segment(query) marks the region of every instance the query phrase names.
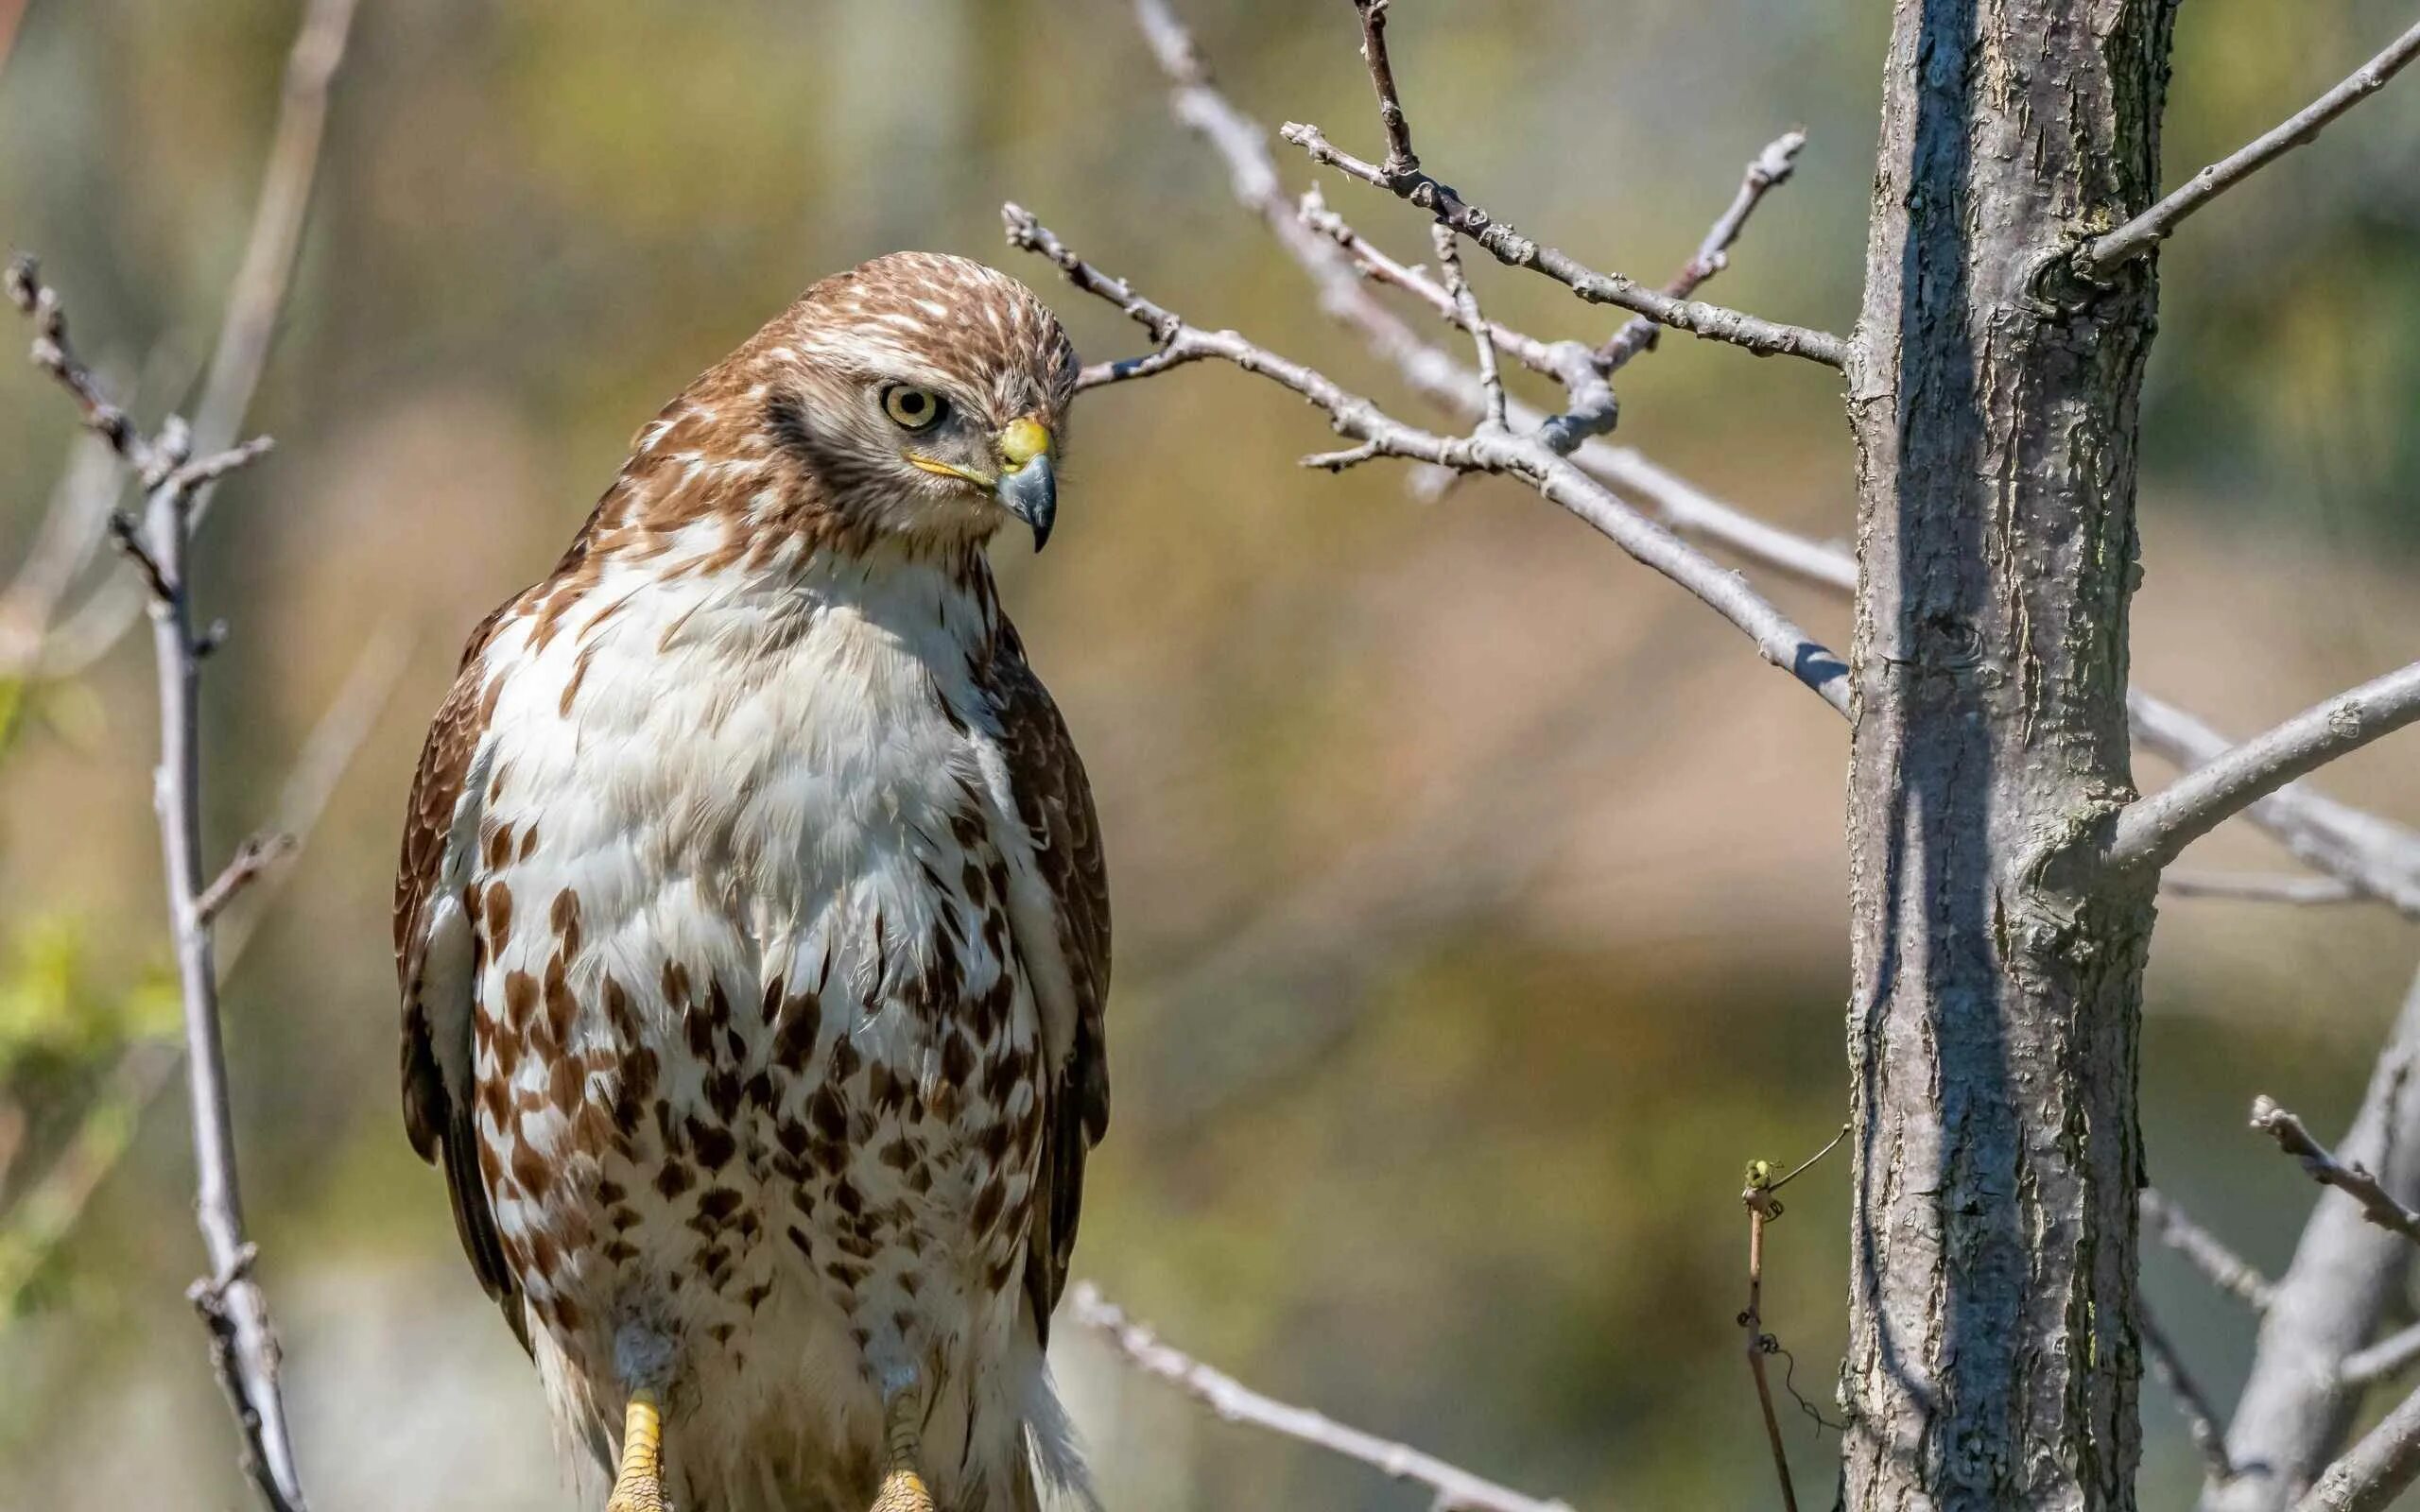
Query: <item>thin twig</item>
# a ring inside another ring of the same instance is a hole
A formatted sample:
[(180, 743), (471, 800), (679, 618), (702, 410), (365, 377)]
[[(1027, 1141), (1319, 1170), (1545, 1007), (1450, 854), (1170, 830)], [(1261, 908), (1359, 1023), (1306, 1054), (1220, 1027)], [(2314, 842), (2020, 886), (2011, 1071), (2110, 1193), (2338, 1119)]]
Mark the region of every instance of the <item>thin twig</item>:
[(301, 844), (293, 834), (273, 832), (249, 836), (194, 904), (200, 922), (208, 926), (237, 895), (278, 862), (291, 856)]
[(1772, 1187), (1759, 1184), (1753, 1178), (1742, 1195), (1749, 1218), (1748, 1299), (1737, 1321), (1747, 1333), (1746, 1357), (1750, 1367), (1785, 1512), (1798, 1512), (1797, 1502), (1766, 1368), (1766, 1356), (1779, 1349), (1778, 1341), (1762, 1330), (1761, 1295), (1765, 1227), (1778, 1212), (1778, 1205), (1772, 1200)]
[(2159, 891), (2163, 898), (2224, 900), (2310, 906), (2376, 902), (2352, 884), (2335, 877), (2240, 872), (2179, 872), (2171, 869), (2162, 874)]
[(2265, 1095), (2255, 1099), (2250, 1119), (2252, 1126), (2271, 1135), (2285, 1152), (2296, 1158), (2313, 1179), (2345, 1193), (2360, 1203), (2368, 1221), (2420, 1243), (2420, 1213), (2397, 1200), (2361, 1164), (2341, 1164), (2330, 1151), (2310, 1135), (2301, 1120)]
[(2377, 91), (2415, 58), (2420, 58), (2420, 25), (2415, 25), (2381, 52), (2302, 111), (2221, 162), (2204, 168), (2184, 185), (2123, 225), (2091, 242), (2076, 256), (2076, 267), (2085, 278), (2098, 278), (2123, 263), (2149, 250), (2203, 206), (2291, 149), (2314, 140), (2328, 124)]
[(2266, 1310), (2275, 1288), (2271, 1280), (2156, 1190), (2146, 1187), (2138, 1193), (2138, 1208), (2144, 1238), (2154, 1240), (2174, 1250), (2220, 1290), (2241, 1300), (2257, 1312)]
[[(1506, 432), (1505, 391), (1492, 337), (1458, 253), (1458, 235), (1441, 221), (1432, 227), (1432, 244), (1443, 273), (1444, 290), (1463, 328), (1473, 333), (1478, 372), (1485, 403), (1482, 425), (1497, 433)], [(1365, 17), (1383, 18), (1384, 0), (1360, 0)], [(1371, 21), (1374, 31), (1384, 24), (1380, 19)]]
[(35, 334), (29, 352), (30, 361), (65, 389), (77, 405), (83, 423), (138, 473), (148, 473), (155, 464), (150, 445), (123, 409), (109, 400), (74, 348), (64, 310), (56, 293), (42, 281), (39, 262), (32, 254), (21, 251), (12, 255), (0, 284), (11, 302), (34, 322)]
[(1128, 1365), (1179, 1386), (1225, 1421), (1256, 1427), (1356, 1460), (1397, 1480), (1416, 1483), (1434, 1492), (1433, 1512), (1571, 1512), (1564, 1503), (1534, 1498), (1489, 1481), (1415, 1449), (1340, 1424), (1315, 1411), (1272, 1400), (1176, 1349), (1106, 1299), (1090, 1281), (1080, 1282), (1068, 1292), (1063, 1314), (1099, 1334)]
[(1407, 118), (1396, 89), (1384, 34), (1390, 0), (1354, 0), (1363, 31), (1362, 55), (1376, 95), (1381, 124), (1389, 151), (1383, 170), (1392, 176), (1418, 172), (1420, 161), (1413, 149)]
[(1159, 349), (1147, 356), (1087, 369), (1080, 387), (1148, 375), (1194, 360), (1222, 360), (1291, 389), (1325, 412), (1333, 428), (1352, 440), (1374, 445), (1381, 455), (1434, 463), (1464, 472), (1512, 474), (1591, 524), (1636, 558), (1694, 593), (1750, 637), (1765, 659), (1814, 692), (1838, 713), (1847, 713), (1846, 665), (1733, 573), (1726, 572), (1672, 534), (1631, 510), (1587, 475), (1534, 438), (1483, 432), (1463, 438), (1447, 438), (1407, 425), (1318, 371), (1277, 355), (1231, 331), (1210, 332), (1198, 328), (1085, 263), (1020, 206), (1002, 208), (1011, 244), (1050, 259), (1075, 286), (1113, 303), (1152, 334)]
[(1374, 165), (1334, 147), (1314, 126), (1288, 122), (1279, 133), (1319, 161), (1394, 194), (1472, 238), (1508, 266), (1530, 268), (1565, 284), (1586, 301), (1615, 304), (1665, 325), (1741, 346), (1762, 354), (1788, 353), (1845, 369), (1850, 344), (1837, 335), (1768, 321), (1737, 312), (1668, 296), (1619, 274), (1599, 273), (1560, 251), (1517, 233), (1511, 226), (1462, 200), (1451, 187), (1418, 168), (1385, 41), (1385, 0), (1355, 0), (1363, 26), (1363, 59), (1376, 94), (1389, 151), (1386, 162)]
[[(1491, 346), (1490, 362), (1498, 352), (1560, 383), (1568, 394), (1564, 412), (1538, 421), (1534, 428), (1551, 450), (1567, 455), (1587, 438), (1610, 431), (1618, 420), (1618, 402), (1600, 367), (1597, 353), (1578, 340), (1542, 341), (1492, 319), (1479, 322)], [(1331, 240), (1350, 258), (1355, 271), (1362, 277), (1397, 286), (1416, 296), (1448, 322), (1478, 336), (1459, 301), (1444, 284), (1395, 260), (1327, 207), (1316, 185), (1305, 190), (1298, 204), (1301, 222)], [(1478, 373), (1479, 413), (1484, 418), (1501, 388), (1491, 390)]]
[(2420, 719), (2420, 662), (2336, 696), (2190, 771), (2163, 791), (2131, 804), (2119, 816), (2108, 855), (2113, 865), (2162, 867), (2192, 841), (2257, 800), (2324, 765)]
[[(1793, 176), (1797, 156), (1807, 143), (1805, 131), (1793, 129), (1767, 145), (1749, 163), (1733, 200), (1710, 228), (1690, 261), (1663, 287), (1665, 295), (1684, 300), (1728, 266), (1728, 253), (1764, 197)], [(1609, 374), (1657, 345), (1662, 326), (1643, 315), (1625, 322), (1595, 353), (1601, 369)]]
[(2223, 1484), (2235, 1475), (2215, 1414), (2203, 1391), (2185, 1368), (2172, 1345), (2155, 1320), (2147, 1303), (2137, 1300), (2137, 1329), (2151, 1371), (2170, 1393), (2187, 1423), (2189, 1437), (2204, 1460), (2212, 1478)]
[(1584, 301), (1613, 305), (1701, 337), (1735, 345), (1761, 355), (1793, 355), (1838, 369), (1847, 367), (1850, 342), (1834, 334), (1782, 323), (1695, 300), (1675, 299), (1623, 274), (1595, 270), (1555, 248), (1527, 237), (1425, 172), (1396, 175), (1334, 146), (1315, 126), (1288, 122), (1279, 134), (1306, 152), (1312, 160), (1392, 193), (1454, 227), (1507, 266), (1530, 269), (1561, 283)]

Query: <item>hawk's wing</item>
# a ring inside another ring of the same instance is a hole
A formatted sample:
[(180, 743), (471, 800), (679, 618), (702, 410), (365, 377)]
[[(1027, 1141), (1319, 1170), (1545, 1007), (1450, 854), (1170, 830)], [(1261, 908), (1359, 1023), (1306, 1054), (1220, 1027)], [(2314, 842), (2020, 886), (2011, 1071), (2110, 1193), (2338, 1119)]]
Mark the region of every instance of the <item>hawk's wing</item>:
[(1110, 904), (1098, 823), (1088, 780), (1057, 706), (1028, 665), (1012, 628), (1005, 626), (985, 682), (1000, 725), (999, 746), (1007, 792), (1003, 814), (1022, 828), (1027, 845), (1004, 844), (1011, 862), (1011, 917), (1019, 954), (1033, 977), (1047, 1063), (1044, 1102), (1045, 1126), (1026, 1280), (1045, 1343), (1048, 1319), (1066, 1280), (1080, 1213), (1086, 1158), (1108, 1125), (1110, 1097), (1103, 1025), (1112, 955)]
[(478, 748), (493, 708), (492, 686), (479, 674), (480, 654), (505, 610), (501, 608), (473, 632), (455, 685), (435, 717), (422, 754), (407, 808), (396, 885), (394, 926), (397, 967), (403, 1001), (402, 1087), (406, 1129), (416, 1152), (446, 1173), (458, 1231), (481, 1282), (527, 1347), (522, 1310), (478, 1170), (474, 1108), (474, 1020), (478, 952), (466, 894), (475, 855), (482, 775), (476, 770)]

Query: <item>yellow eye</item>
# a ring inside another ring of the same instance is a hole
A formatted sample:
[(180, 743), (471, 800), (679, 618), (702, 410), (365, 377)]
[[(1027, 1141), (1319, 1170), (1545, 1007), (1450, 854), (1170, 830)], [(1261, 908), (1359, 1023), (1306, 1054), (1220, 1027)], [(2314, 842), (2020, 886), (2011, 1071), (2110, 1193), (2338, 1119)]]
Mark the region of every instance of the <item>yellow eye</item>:
[(884, 389), (882, 402), (885, 412), (894, 422), (910, 431), (922, 431), (937, 423), (946, 410), (945, 401), (927, 389), (907, 385), (895, 385)]

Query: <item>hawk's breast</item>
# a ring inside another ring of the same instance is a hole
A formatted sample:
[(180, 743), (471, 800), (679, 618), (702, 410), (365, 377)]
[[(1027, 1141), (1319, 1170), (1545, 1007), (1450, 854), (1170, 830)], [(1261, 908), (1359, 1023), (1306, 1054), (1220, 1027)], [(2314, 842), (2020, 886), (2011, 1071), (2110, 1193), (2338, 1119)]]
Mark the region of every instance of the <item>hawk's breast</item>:
[(880, 1373), (984, 1347), (1011, 1325), (1043, 1122), (1039, 1015), (1010, 929), (1010, 870), (978, 759), (986, 711), (968, 663), (988, 632), (989, 603), (939, 570), (852, 574), (845, 566), (783, 593), (713, 576), (601, 572), (572, 607), (525, 616), (499, 629), (486, 656), (508, 668), (475, 768), (480, 858), (467, 901), (479, 928), (475, 1042), (481, 1165), (506, 1250), (535, 1313), (576, 1354), (611, 1355), (618, 1330), (641, 1316), (742, 1375), (752, 1338), (805, 1358), (843, 1339)]

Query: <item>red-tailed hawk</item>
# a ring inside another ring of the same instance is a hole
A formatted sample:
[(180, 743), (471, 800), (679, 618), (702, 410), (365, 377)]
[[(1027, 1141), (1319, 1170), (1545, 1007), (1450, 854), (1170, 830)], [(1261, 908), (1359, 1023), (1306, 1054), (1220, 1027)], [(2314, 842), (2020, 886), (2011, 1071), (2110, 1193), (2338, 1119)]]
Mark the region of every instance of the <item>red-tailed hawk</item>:
[(1025, 1512), (1052, 1486), (1082, 1492), (1081, 1472), (1044, 1366), (1048, 1317), (1065, 1280), (1086, 1158), (1109, 1113), (1102, 1026), (1110, 910), (1085, 772), (997, 599), (983, 550), (1011, 517), (1045, 541), (1055, 513), (1054, 458), (1078, 365), (1057, 319), (1023, 284), (969, 260), (900, 252), (822, 281), (660, 413), (553, 573), (480, 625), (427, 740), (409, 806), (396, 893), (405, 1110), (414, 1147), (445, 1169), (460, 1235), (480, 1279), (532, 1353), (565, 1435), (618, 1469), (612, 1507), (849, 1512), (899, 1508)]

